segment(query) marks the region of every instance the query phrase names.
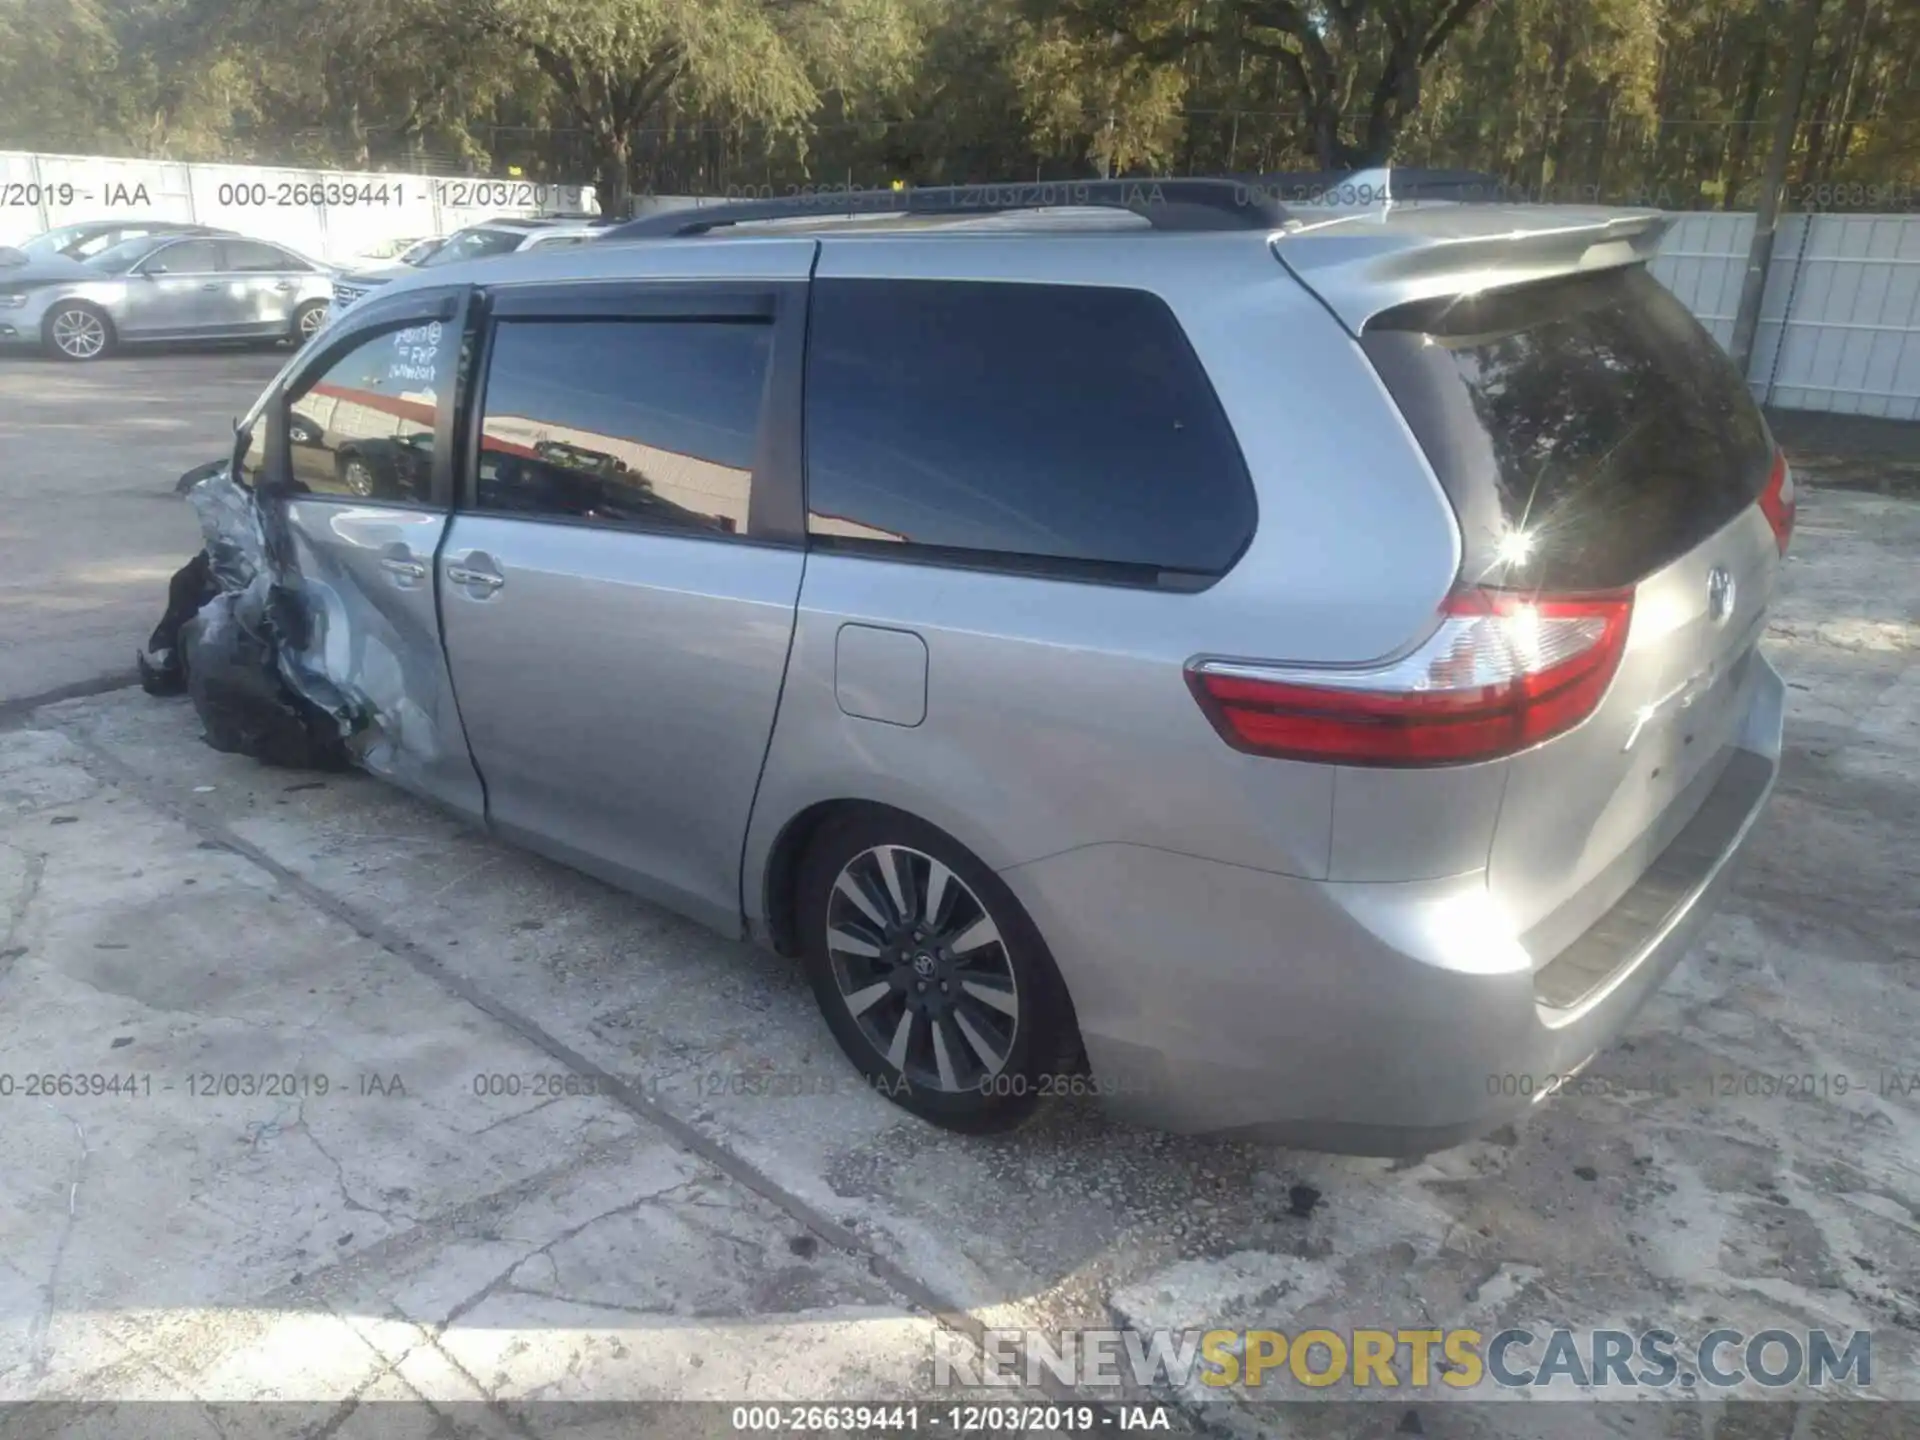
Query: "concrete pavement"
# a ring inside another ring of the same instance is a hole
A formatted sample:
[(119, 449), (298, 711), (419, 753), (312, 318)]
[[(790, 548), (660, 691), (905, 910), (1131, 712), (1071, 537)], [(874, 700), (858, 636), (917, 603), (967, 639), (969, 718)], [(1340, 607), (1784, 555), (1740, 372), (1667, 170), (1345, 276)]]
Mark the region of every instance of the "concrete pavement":
[(134, 656), (165, 605), (166, 581), (201, 545), (194, 517), (171, 488), (183, 471), (231, 450), (231, 420), (245, 412), (286, 358), (285, 350), (225, 350), (134, 354), (80, 366), (12, 352), (0, 359), (0, 630), (0, 706), (132, 674)]

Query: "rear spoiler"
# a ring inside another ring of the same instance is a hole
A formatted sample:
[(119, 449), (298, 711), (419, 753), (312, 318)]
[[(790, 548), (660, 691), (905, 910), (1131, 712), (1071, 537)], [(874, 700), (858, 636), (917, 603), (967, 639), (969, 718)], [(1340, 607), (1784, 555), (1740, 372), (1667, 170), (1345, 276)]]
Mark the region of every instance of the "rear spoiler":
[(1403, 303), (1525, 284), (1541, 280), (1646, 263), (1653, 258), (1672, 220), (1660, 212), (1537, 206), (1440, 205), (1341, 212), (1325, 220), (1299, 219), (1288, 222), (1271, 243), (1277, 259), (1357, 337), (1372, 317)]

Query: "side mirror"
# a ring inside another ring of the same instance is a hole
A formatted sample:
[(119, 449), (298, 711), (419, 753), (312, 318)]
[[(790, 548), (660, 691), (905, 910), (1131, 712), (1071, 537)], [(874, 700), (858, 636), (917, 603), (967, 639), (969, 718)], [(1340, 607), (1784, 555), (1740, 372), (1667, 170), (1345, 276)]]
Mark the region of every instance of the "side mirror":
[[(252, 489), (255, 477), (247, 473), (246, 460), (251, 444), (252, 432), (250, 427), (246, 427), (236, 418), (234, 430), (234, 444), (230, 455), (228, 473), (239, 485)], [(264, 415), (260, 423), (265, 423)]]

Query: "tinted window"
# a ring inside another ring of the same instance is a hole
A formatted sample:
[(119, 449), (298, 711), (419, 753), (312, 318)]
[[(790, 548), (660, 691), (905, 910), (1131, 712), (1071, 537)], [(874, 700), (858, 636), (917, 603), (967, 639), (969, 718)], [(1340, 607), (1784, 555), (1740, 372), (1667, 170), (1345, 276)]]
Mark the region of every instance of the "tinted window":
[(425, 503), (430, 500), (437, 403), (458, 356), (458, 338), (452, 327), (436, 322), (382, 331), (358, 343), (293, 393), (287, 418), (291, 472), (297, 490), (385, 501)]
[(234, 271), (253, 272), (274, 272), (303, 271), (309, 268), (288, 253), (270, 245), (249, 241), (225, 241), (224, 246), (227, 268)]
[(907, 545), (962, 562), (1057, 568), (1098, 578), (1150, 582), (1166, 571), (1216, 577), (1232, 565), (1252, 533), (1255, 515), (1251, 486), (1225, 415), (1173, 315), (1156, 296), (1123, 289), (950, 282), (827, 280), (815, 284), (806, 387), (809, 530), (821, 543), (838, 546)]
[(1468, 536), (1468, 575), (1523, 587), (1586, 589), (1628, 585), (1702, 542), (1756, 499), (1770, 466), (1771, 445), (1760, 413), (1732, 363), (1680, 303), (1641, 267), (1571, 280), (1403, 307), (1371, 322), (1364, 343), (1450, 493)]
[(222, 268), (222, 259), (219, 244), (209, 240), (187, 240), (164, 245), (148, 261), (145, 268), (155, 273), (188, 274), (219, 272)]
[(753, 458), (772, 331), (764, 322), (543, 320), (500, 322), (494, 338), (486, 388), (477, 500), (482, 509), (717, 534), (746, 532)]

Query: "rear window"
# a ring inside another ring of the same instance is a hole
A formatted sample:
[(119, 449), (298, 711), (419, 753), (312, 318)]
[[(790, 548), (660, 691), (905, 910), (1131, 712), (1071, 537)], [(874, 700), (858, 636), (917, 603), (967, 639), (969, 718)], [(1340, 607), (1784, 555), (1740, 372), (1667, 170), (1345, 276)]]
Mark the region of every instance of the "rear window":
[(1251, 537), (1256, 515), (1251, 481), (1219, 401), (1171, 310), (1154, 294), (1123, 288), (919, 280), (823, 279), (813, 285), (805, 394), (809, 529), (814, 545), (932, 562), (1114, 583), (1196, 588), (1229, 569)]
[(1762, 417), (1731, 361), (1681, 304), (1640, 266), (1597, 275), (1400, 307), (1370, 321), (1362, 342), (1435, 467), (1466, 532), (1466, 578), (1520, 587), (1579, 591), (1629, 585), (1698, 545), (1758, 498), (1770, 466), (1772, 445)]

